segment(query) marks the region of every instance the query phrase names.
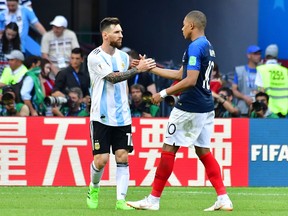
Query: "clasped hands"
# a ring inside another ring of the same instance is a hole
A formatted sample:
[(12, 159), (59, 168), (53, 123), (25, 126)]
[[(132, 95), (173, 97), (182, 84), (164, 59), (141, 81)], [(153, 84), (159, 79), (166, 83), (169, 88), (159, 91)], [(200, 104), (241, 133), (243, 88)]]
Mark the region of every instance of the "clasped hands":
[[(156, 67), (156, 63), (154, 59), (152, 58), (146, 58), (146, 57), (145, 53), (144, 55), (139, 54), (139, 59), (133, 59), (131, 63), (131, 67), (136, 67), (140, 73), (141, 72), (150, 71), (152, 69)], [(156, 93), (152, 95), (151, 103), (152, 102), (154, 104), (159, 106), (160, 102), (164, 99), (161, 98), (159, 93)]]

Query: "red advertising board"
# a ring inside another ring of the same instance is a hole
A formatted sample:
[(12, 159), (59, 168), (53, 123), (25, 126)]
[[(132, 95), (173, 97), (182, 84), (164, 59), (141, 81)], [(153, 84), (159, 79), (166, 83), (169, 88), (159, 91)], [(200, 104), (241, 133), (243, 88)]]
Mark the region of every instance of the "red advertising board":
[[(56, 186), (79, 186), (88, 185), (90, 165), (92, 158), (92, 152), (90, 143), (89, 118), (65, 118), (45, 117), (11, 118), (2, 117), (0, 121), (0, 185)], [(220, 165), (225, 185), (230, 186), (248, 186), (248, 119), (216, 119), (214, 134), (212, 140), (212, 151)], [(160, 156), (164, 133), (168, 118), (133, 118), (133, 137), (134, 151), (129, 157), (130, 173), (130, 186), (148, 186), (152, 184), (154, 175)], [(193, 149), (181, 148), (178, 153), (173, 172), (167, 184), (175, 186), (202, 186), (209, 185), (204, 169)], [(111, 153), (110, 162), (105, 169), (101, 185), (115, 185), (115, 164), (113, 155)]]

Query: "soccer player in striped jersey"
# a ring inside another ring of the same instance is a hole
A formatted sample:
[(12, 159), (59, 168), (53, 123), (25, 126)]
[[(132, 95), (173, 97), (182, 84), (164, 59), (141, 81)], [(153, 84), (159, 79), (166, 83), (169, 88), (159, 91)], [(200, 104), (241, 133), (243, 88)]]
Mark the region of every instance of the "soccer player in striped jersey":
[(180, 147), (195, 147), (196, 154), (205, 167), (207, 176), (215, 189), (218, 196), (214, 205), (204, 211), (227, 210), (233, 210), (232, 202), (228, 196), (221, 175), (219, 164), (210, 152), (210, 141), (213, 130), (214, 112), (214, 106), (210, 86), (210, 76), (213, 69), (215, 54), (214, 50), (211, 44), (205, 36), (206, 18), (205, 14), (199, 11), (191, 11), (184, 17), (182, 30), (184, 38), (192, 41), (185, 52), (182, 60), (183, 66), (178, 70), (169, 70), (156, 67), (150, 71), (162, 77), (180, 81), (178, 83), (153, 95), (152, 100), (153, 104), (158, 104), (168, 95), (173, 95), (181, 92), (180, 97), (170, 115), (161, 155), (161, 159), (156, 171), (151, 194), (146, 198), (142, 200), (133, 202), (127, 201), (127, 204), (138, 209), (155, 210), (159, 210), (160, 206), (160, 198), (166, 183), (172, 172), (176, 153)]
[(154, 59), (141, 59), (136, 67), (129, 69), (129, 55), (118, 49), (121, 47), (123, 35), (119, 19), (112, 17), (107, 17), (100, 22), (100, 29), (103, 41), (102, 45), (92, 51), (88, 56), (88, 67), (91, 83), (91, 99), (90, 122), (90, 130), (94, 159), (91, 165), (91, 179), (87, 199), (87, 204), (89, 208), (96, 209), (98, 205), (99, 184), (103, 174), (105, 166), (109, 160), (110, 148), (111, 147), (117, 164), (116, 173), (117, 196), (116, 209), (121, 210), (131, 210), (135, 209), (126, 204), (125, 198), (127, 193), (129, 178), (128, 153), (133, 151), (133, 146), (131, 140), (131, 114), (128, 101), (128, 95), (127, 80), (138, 73), (148, 71), (156, 66)]

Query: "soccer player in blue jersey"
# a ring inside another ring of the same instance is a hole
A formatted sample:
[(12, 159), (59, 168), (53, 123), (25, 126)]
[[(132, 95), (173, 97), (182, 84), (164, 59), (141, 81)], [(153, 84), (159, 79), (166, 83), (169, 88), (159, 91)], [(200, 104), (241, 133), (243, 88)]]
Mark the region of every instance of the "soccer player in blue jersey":
[(154, 104), (158, 104), (168, 95), (173, 95), (181, 92), (179, 100), (171, 112), (162, 150), (160, 163), (157, 168), (151, 194), (143, 200), (137, 201), (127, 201), (127, 204), (137, 209), (154, 210), (159, 210), (160, 206), (160, 198), (166, 183), (172, 172), (176, 153), (180, 147), (195, 147), (196, 154), (205, 167), (207, 176), (215, 189), (218, 196), (214, 205), (203, 211), (228, 210), (233, 210), (232, 202), (228, 196), (221, 175), (219, 164), (210, 152), (210, 141), (213, 130), (214, 112), (214, 108), (212, 96), (210, 88), (210, 76), (213, 69), (215, 53), (211, 44), (205, 36), (206, 17), (201, 11), (191, 11), (184, 18), (182, 30), (184, 38), (191, 41), (182, 59), (183, 65), (179, 70), (172, 70), (162, 69), (157, 67), (151, 70), (155, 74), (168, 79), (179, 80), (178, 83), (153, 95), (152, 99)]
[(88, 67), (91, 83), (91, 100), (90, 123), (90, 130), (94, 159), (90, 167), (91, 179), (87, 199), (88, 208), (97, 209), (98, 205), (99, 184), (103, 174), (105, 166), (109, 160), (110, 148), (112, 146), (112, 152), (115, 156), (117, 166), (116, 171), (116, 181), (117, 193), (116, 210), (135, 210), (126, 204), (125, 198), (127, 193), (129, 180), (128, 153), (133, 151), (133, 146), (131, 142), (131, 114), (128, 101), (128, 89), (127, 80), (137, 74), (151, 69), (157, 65), (153, 59), (141, 59), (136, 67), (129, 69), (129, 58), (128, 54), (120, 50), (122, 43), (123, 34), (119, 19), (112, 17), (107, 17), (100, 22), (100, 30), (103, 41), (102, 45), (93, 50), (88, 56)]

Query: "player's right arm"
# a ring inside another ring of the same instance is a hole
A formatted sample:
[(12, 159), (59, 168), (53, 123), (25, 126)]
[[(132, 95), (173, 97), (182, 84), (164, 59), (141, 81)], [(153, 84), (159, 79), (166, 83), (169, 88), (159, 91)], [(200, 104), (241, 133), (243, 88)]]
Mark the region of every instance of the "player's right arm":
[(178, 70), (165, 69), (157, 67), (154, 68), (149, 71), (156, 75), (160, 76), (164, 78), (175, 80), (181, 80), (182, 78), (183, 71), (183, 67), (182, 67)]

